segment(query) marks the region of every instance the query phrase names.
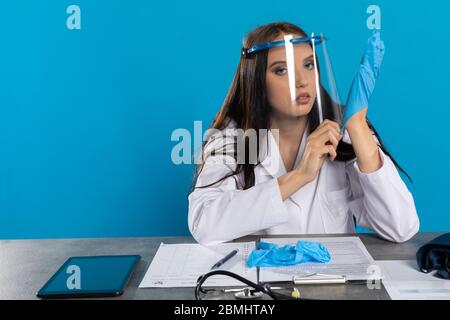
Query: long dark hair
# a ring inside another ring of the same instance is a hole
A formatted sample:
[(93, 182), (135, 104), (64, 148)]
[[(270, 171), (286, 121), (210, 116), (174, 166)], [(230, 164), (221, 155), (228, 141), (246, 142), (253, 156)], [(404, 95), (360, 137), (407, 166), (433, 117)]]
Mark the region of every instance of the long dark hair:
[[(268, 50), (257, 52), (250, 60), (241, 55), (238, 67), (222, 107), (216, 115), (210, 127), (219, 130), (225, 129), (231, 121), (235, 122), (236, 128), (244, 130), (253, 129), (257, 132), (261, 129), (270, 129), (270, 112), (271, 108), (268, 102), (265, 86)], [(247, 48), (273, 40), (282, 34), (294, 34), (302, 36), (306, 36), (305, 32), (299, 27), (293, 24), (284, 22), (278, 22), (261, 26), (250, 32), (243, 42), (243, 47)], [(198, 166), (194, 176), (193, 188), (205, 188), (216, 184), (231, 176), (236, 177), (243, 172), (243, 181), (240, 186), (245, 190), (255, 185), (254, 167), (261, 162), (254, 164), (249, 161), (249, 142), (245, 140), (245, 162), (237, 164), (235, 170), (209, 185), (196, 186), (197, 177), (201, 173), (205, 159), (208, 155), (202, 154), (202, 163)], [(337, 161), (346, 161), (354, 159), (356, 156), (352, 145), (346, 143), (341, 140), (337, 148)], [(318, 108), (314, 106), (308, 115), (308, 127), (310, 133), (319, 126)], [(378, 133), (367, 119), (368, 125), (379, 141), (379, 145), (383, 152), (390, 157), (395, 165), (411, 180), (409, 176), (398, 164), (383, 145)], [(331, 98), (325, 90), (321, 90), (323, 104), (332, 103)], [(333, 109), (324, 107), (323, 112), (324, 119), (333, 119), (334, 115), (326, 112)], [(237, 140), (232, 143), (233, 156), (237, 159)], [(257, 135), (257, 144), (259, 147), (259, 135)], [(208, 142), (204, 141), (203, 149)], [(224, 150), (217, 150), (217, 154)]]

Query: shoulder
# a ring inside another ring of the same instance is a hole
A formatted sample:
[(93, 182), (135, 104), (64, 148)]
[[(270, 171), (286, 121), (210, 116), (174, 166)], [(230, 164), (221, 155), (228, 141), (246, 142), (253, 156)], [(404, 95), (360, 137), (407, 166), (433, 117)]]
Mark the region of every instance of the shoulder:
[(210, 176), (213, 169), (214, 172), (221, 172), (218, 175), (230, 172), (235, 170), (237, 165), (236, 152), (237, 130), (235, 121), (230, 121), (225, 128), (221, 129), (209, 128), (204, 135), (204, 143), (202, 153), (202, 158), (201, 162), (204, 172), (207, 168)]
[(226, 149), (230, 148), (226, 146), (234, 146), (236, 139), (238, 135), (238, 129), (235, 121), (231, 119), (227, 121), (226, 127), (222, 129), (210, 128), (206, 131), (204, 135), (205, 139), (204, 151), (210, 153), (216, 151), (225, 147)]

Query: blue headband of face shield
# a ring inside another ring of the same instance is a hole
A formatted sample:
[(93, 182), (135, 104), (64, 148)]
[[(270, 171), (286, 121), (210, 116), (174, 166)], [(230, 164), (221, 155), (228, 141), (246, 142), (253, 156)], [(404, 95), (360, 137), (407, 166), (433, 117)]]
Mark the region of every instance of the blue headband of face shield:
[[(286, 40), (280, 40), (276, 41), (268, 42), (258, 45), (253, 46), (249, 48), (242, 48), (241, 53), (243, 57), (247, 59), (251, 58), (258, 52), (266, 50), (277, 47), (285, 46)], [(294, 38), (287, 41), (291, 42), (293, 44), (300, 44), (311, 43), (313, 40), (315, 45), (317, 45), (328, 39), (321, 35), (318, 36), (310, 36), (299, 38)]]

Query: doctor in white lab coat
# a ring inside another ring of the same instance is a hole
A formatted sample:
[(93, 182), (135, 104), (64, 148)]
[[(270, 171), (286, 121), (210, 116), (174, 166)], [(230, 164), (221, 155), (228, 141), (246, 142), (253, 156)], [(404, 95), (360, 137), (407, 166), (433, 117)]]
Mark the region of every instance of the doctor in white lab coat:
[[(287, 77), (283, 63), (275, 63), (283, 60), (285, 54), (282, 49), (270, 49), (266, 54), (249, 61), (242, 58), (226, 99), (212, 126), (216, 131), (206, 142), (203, 149), (203, 162), (198, 168), (194, 187), (189, 197), (188, 225), (193, 236), (199, 243), (207, 245), (229, 241), (247, 235), (314, 234), (355, 233), (355, 224), (371, 229), (384, 239), (395, 242), (405, 242), (418, 232), (419, 222), (413, 198), (398, 173), (395, 163), (381, 143), (374, 129), (366, 119), (367, 107), (347, 121), (344, 134), (340, 133), (338, 124), (330, 120), (318, 123), (315, 108), (315, 78), (309, 67), (298, 69), (296, 89), (298, 108), (289, 108), (289, 89), (283, 77)], [(268, 129), (258, 152), (258, 164), (238, 162), (236, 142), (240, 129)], [(283, 39), (284, 35), (291, 34), (301, 37), (307, 35), (299, 27), (286, 23), (274, 23), (254, 29), (243, 42), (246, 48), (259, 43)], [(353, 155), (344, 161), (339, 156), (345, 143), (351, 144)], [(304, 49), (295, 56), (301, 66), (303, 55), (310, 55)]]

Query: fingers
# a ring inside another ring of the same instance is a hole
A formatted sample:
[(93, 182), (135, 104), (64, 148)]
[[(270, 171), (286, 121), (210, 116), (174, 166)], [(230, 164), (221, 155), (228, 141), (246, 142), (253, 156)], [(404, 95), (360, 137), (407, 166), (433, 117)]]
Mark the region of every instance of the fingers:
[(332, 130), (339, 134), (340, 134), (340, 128), (338, 123), (330, 120), (326, 119), (310, 134), (310, 137), (314, 137), (313, 138), (321, 134), (325, 131)]
[(320, 150), (320, 154), (321, 152), (322, 157), (326, 157), (326, 156), (330, 155), (330, 160), (334, 161), (337, 156), (337, 153), (335, 148), (331, 145), (324, 145)]
[(328, 120), (330, 119), (325, 119), (321, 124), (319, 127), (328, 128), (330, 127), (335, 130), (339, 133), (340, 131), (340, 127), (338, 123), (334, 121)]
[(321, 145), (329, 144), (333, 145), (335, 149), (337, 148), (339, 141), (342, 137), (343, 136), (339, 133), (334, 132), (330, 130), (331, 131), (326, 131), (324, 132), (316, 138), (318, 143)]
[(312, 153), (316, 156), (314, 157), (323, 158), (330, 156), (330, 160), (334, 160), (337, 156), (337, 153), (335, 149), (332, 145), (324, 145), (324, 146), (314, 149), (314, 151)]
[(337, 151), (336, 151), (339, 141), (342, 137), (339, 125), (335, 122), (326, 119), (317, 129), (308, 136), (307, 141), (300, 165), (296, 169), (312, 179), (317, 176), (318, 172), (324, 163), (327, 157), (333, 162), (337, 156)]
[(332, 144), (336, 149), (339, 142), (343, 136), (340, 132), (340, 128), (337, 123), (329, 120), (325, 120), (308, 138), (308, 142), (314, 145), (320, 146), (326, 144)]
[(329, 155), (331, 160), (335, 160), (337, 156), (336, 150), (339, 142), (343, 136), (340, 132), (340, 128), (337, 123), (329, 120), (325, 120), (308, 138), (308, 143), (313, 150), (316, 156), (323, 157)]

